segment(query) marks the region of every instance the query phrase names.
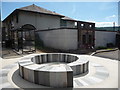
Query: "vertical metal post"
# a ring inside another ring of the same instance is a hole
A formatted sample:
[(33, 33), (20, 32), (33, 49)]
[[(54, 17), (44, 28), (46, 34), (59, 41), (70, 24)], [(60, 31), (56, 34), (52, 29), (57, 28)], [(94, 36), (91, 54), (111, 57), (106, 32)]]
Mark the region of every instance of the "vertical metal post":
[(82, 38), (81, 31), (81, 23), (79, 22), (77, 22), (78, 35), (78, 49), (80, 49), (82, 44), (82, 41), (81, 36)]
[(21, 39), (22, 43), (21, 42), (22, 46), (21, 44), (22, 48), (22, 55), (23, 53), (23, 30), (22, 28), (21, 33), (22, 41)]
[(115, 22), (113, 22), (113, 31), (115, 31)]
[(36, 43), (35, 39), (36, 41), (35, 36), (35, 30), (37, 29), (34, 29), (34, 41), (35, 45), (34, 43), (35, 51), (36, 53)]

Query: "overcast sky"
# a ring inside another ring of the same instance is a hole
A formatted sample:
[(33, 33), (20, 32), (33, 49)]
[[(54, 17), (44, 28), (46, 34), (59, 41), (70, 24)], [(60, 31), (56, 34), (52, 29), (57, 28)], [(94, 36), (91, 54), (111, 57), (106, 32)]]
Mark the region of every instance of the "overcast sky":
[(30, 5), (34, 3), (36, 5), (52, 11), (54, 11), (58, 13), (63, 14), (63, 15), (71, 17), (71, 18), (83, 21), (86, 21), (95, 22), (97, 27), (113, 26), (113, 22), (115, 22), (117, 26), (118, 24), (118, 2), (2, 2), (2, 20), (7, 16), (14, 10), (17, 8), (18, 8)]

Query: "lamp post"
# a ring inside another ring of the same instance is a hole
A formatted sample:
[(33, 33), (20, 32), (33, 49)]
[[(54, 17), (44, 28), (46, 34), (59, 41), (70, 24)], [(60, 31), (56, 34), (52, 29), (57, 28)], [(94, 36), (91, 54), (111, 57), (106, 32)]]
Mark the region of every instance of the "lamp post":
[(113, 22), (113, 31), (115, 31), (115, 22)]

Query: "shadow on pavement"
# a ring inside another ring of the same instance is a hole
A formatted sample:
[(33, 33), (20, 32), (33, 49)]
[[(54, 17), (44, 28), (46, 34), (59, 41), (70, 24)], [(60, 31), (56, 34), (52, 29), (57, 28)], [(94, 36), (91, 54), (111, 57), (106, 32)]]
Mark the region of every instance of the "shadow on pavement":
[(12, 80), (16, 85), (17, 86), (21, 88), (50, 88), (45, 86), (35, 84), (25, 80), (21, 77), (20, 77), (18, 68), (13, 74), (12, 76)]

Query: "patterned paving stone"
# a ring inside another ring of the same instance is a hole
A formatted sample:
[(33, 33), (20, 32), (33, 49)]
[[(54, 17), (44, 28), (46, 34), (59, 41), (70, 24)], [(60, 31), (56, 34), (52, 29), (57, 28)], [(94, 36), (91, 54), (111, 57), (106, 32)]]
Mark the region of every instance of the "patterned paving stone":
[[(108, 71), (105, 67), (101, 65), (96, 63), (90, 62), (90, 66), (91, 64), (95, 69), (96, 71), (94, 72), (96, 73), (91, 76), (86, 77), (81, 79), (82, 78), (78, 78), (80, 77), (74, 79), (73, 82), (74, 87), (79, 87), (91, 85), (102, 82), (103, 81), (109, 76), (109, 72)], [(0, 86), (2, 86), (2, 88), (12, 88), (13, 86), (9, 83), (7, 79), (7, 75), (11, 69), (17, 65), (17, 62), (14, 62), (16, 63), (7, 66), (3, 68), (2, 69), (0, 72), (0, 81), (2, 81), (2, 85), (0, 82)], [(67, 69), (67, 68), (68, 67), (64, 68)], [(51, 68), (46, 68), (49, 69)]]
[(0, 77), (6, 77), (8, 73), (9, 72), (2, 72), (1, 74), (0, 72)]
[(78, 84), (76, 85), (79, 86), (83, 86), (83, 84), (77, 79), (73, 81), (75, 82), (74, 83)]
[(101, 67), (101, 65), (96, 63), (91, 62), (91, 65), (95, 67)]
[(2, 77), (1, 81), (2, 79), (2, 83), (8, 82), (7, 77)]
[(10, 69), (18, 64), (12, 64), (7, 66), (6, 66), (2, 69)]
[(83, 86), (85, 86), (90, 85), (82, 79), (78, 79), (79, 82), (83, 84)]
[(0, 83), (0, 87), (3, 88), (14, 88), (10, 83), (8, 80), (7, 76), (10, 70), (17, 65), (17, 62), (14, 62), (16, 63), (3, 67), (0, 73), (0, 81), (3, 81)]
[(6, 77), (10, 69), (2, 69), (0, 73), (0, 77)]
[(93, 76), (89, 76), (91, 77), (87, 77), (95, 82), (93, 83), (98, 83), (104, 80), (101, 79)]
[(103, 80), (109, 76), (109, 74), (108, 73), (104, 73), (96, 72), (94, 76)]
[(1, 87), (3, 88), (7, 88), (11, 86), (12, 85), (8, 82), (4, 83), (3, 82)]
[[(81, 85), (85, 86), (94, 84), (99, 83), (105, 80), (109, 75), (109, 73), (104, 66), (101, 65), (96, 63), (90, 62), (90, 66), (91, 64), (95, 69), (96, 70), (95, 74), (94, 74), (91, 76), (86, 77), (81, 79), (80, 77), (79, 79), (79, 77), (74, 80), (74, 82), (75, 84), (73, 85), (78, 86), (83, 86)], [(82, 84), (77, 84), (80, 83)]]
[(73, 82), (73, 86), (74, 88), (78, 87), (78, 86), (74, 80)]
[(84, 78), (83, 80), (89, 84), (89, 85), (97, 83), (97, 82), (93, 80), (90, 78)]

